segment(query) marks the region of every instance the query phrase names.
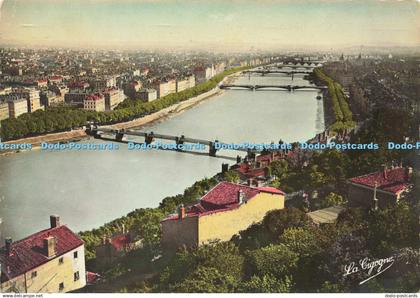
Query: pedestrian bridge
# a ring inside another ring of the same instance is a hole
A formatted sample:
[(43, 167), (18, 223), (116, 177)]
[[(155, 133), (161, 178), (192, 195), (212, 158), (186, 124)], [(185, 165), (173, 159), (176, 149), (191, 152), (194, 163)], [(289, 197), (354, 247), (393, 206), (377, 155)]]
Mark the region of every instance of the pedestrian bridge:
[[(130, 142), (124, 137), (129, 136), (143, 137), (145, 145), (151, 144), (157, 139), (174, 141), (176, 145), (187, 143), (204, 145), (208, 147), (208, 155), (215, 157), (218, 150), (216, 143), (222, 146), (228, 144), (215, 140), (209, 140), (187, 137), (183, 135), (179, 136), (174, 135), (160, 134), (152, 132), (146, 132), (138, 130), (132, 129), (114, 129), (103, 127), (90, 126), (86, 131), (88, 134), (101, 139), (126, 143)], [(255, 149), (235, 148), (230, 149), (231, 150), (246, 152), (249, 157), (253, 157), (257, 153), (262, 152), (262, 150)], [(131, 142), (135, 143), (140, 144), (139, 142), (133, 141)], [(106, 137), (110, 135), (113, 137)], [(181, 149), (176, 151), (182, 151)]]

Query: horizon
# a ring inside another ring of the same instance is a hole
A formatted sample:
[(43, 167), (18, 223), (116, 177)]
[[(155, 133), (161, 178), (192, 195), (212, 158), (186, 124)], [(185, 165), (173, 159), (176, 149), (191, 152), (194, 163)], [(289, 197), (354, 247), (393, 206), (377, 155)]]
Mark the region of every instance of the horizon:
[(312, 48), (313, 51), (337, 50), (345, 48), (398, 47), (407, 48), (420, 47), (420, 1), (315, 1), (311, 0), (291, 1), (261, 0), (253, 2), (246, 0), (216, 1), (210, 3), (188, 0), (182, 2), (169, 0), (124, 0), (120, 1), (104, 0), (61, 0), (57, 1), (45, 0), (0, 0), (1, 11), (0, 22), (0, 46), (9, 45), (20, 47), (47, 48), (113, 49), (128, 50), (138, 49), (145, 50), (208, 50), (229, 52), (242, 51), (269, 51)]

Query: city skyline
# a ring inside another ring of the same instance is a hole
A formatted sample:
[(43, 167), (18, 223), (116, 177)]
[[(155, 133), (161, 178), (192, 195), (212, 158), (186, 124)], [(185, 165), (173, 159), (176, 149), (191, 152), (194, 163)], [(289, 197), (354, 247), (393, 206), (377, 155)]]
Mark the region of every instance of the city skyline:
[(278, 1), (274, 0), (246, 1), (237, 0), (202, 3), (198, 1), (144, 0), (131, 0), (115, 1), (105, 0), (75, 1), (5, 0), (0, 2), (1, 7), (0, 28), (0, 44), (33, 47), (58, 47), (140, 49), (205, 49), (231, 51), (271, 50), (312, 47), (326, 50), (347, 47), (380, 46), (415, 47), (420, 45), (420, 1)]

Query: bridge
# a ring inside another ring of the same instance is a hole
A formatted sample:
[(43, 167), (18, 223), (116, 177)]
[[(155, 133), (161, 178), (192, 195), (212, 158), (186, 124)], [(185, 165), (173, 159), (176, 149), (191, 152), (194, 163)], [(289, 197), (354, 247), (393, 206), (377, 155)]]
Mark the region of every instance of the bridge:
[(220, 86), (220, 89), (230, 89), (234, 88), (243, 89), (248, 89), (254, 91), (254, 90), (267, 89), (277, 89), (287, 91), (301, 90), (310, 89), (326, 90), (328, 88), (325, 86), (316, 86), (294, 85), (249, 85), (243, 84), (245, 85), (237, 84), (224, 84)]
[(313, 72), (311, 71), (294, 71), (280, 70), (276, 70), (264, 69), (262, 70), (253, 70), (243, 71), (243, 73), (258, 73), (263, 75), (273, 73), (283, 74), (292, 75), (292, 76), (295, 74), (309, 74)]
[(287, 62), (279, 63), (275, 63), (276, 66), (280, 68), (282, 67), (299, 68), (313, 68), (323, 66), (321, 65), (325, 62), (323, 61), (317, 61), (299, 62), (295, 61), (293, 62)]
[[(123, 136), (131, 136), (144, 137), (144, 144), (148, 145), (153, 143), (157, 139), (174, 141), (176, 145), (181, 145), (185, 143), (205, 145), (209, 148), (208, 155), (214, 157), (216, 157), (216, 152), (220, 149), (216, 148), (216, 143), (223, 145), (227, 145), (226, 143), (220, 142), (217, 140), (212, 141), (188, 137), (183, 135), (179, 136), (171, 135), (160, 134), (152, 132), (145, 132), (137, 130), (131, 129), (119, 129), (101, 128), (92, 126), (86, 130), (86, 132), (96, 138), (104, 139), (105, 140), (110, 140), (104, 136), (107, 135), (113, 135), (112, 141), (115, 141), (125, 143), (129, 143)], [(249, 157), (254, 157), (256, 153), (262, 152), (262, 150), (253, 149), (237, 148), (227, 149), (232, 150), (246, 152)], [(133, 143), (140, 144), (142, 143), (134, 142)], [(182, 151), (184, 150), (176, 149), (178, 151)]]

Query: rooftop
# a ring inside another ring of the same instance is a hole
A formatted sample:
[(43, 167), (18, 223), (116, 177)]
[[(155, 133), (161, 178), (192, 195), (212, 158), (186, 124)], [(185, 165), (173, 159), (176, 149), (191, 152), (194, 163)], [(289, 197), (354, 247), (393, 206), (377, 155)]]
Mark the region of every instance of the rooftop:
[(376, 183), (378, 189), (396, 194), (406, 189), (410, 186), (410, 168), (402, 167), (395, 167), (397, 168), (386, 169), (376, 172), (365, 175), (349, 179), (353, 183), (363, 185), (374, 189)]
[(322, 209), (307, 213), (308, 216), (312, 219), (314, 223), (318, 224), (329, 223), (333, 223), (338, 217), (338, 215), (346, 208), (343, 206), (332, 206), (334, 207), (330, 207), (323, 209)]
[[(218, 212), (228, 211), (239, 207), (240, 205), (238, 198), (239, 193), (241, 192), (244, 200), (249, 200), (253, 198), (258, 194), (264, 192), (273, 194), (284, 195), (285, 193), (278, 189), (271, 187), (255, 187), (227, 182), (222, 182), (218, 184), (202, 197), (198, 203), (186, 208), (186, 213), (188, 217), (198, 216), (202, 216)], [(178, 214), (172, 214), (163, 221), (178, 219)]]
[(0, 250), (0, 262), (2, 266), (2, 271), (9, 279), (18, 276), (51, 260), (45, 253), (44, 244), (44, 239), (54, 236), (56, 245), (55, 256), (52, 258), (56, 258), (84, 244), (83, 241), (65, 225), (61, 225), (56, 227), (40, 231), (21, 240), (11, 243), (10, 254), (7, 254), (6, 247), (2, 247)]

